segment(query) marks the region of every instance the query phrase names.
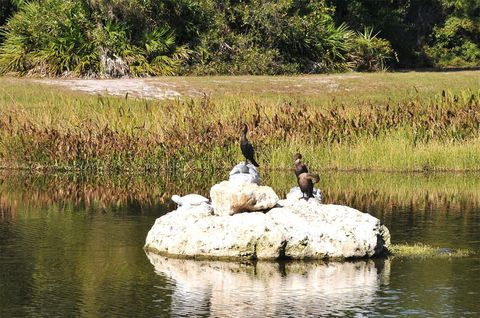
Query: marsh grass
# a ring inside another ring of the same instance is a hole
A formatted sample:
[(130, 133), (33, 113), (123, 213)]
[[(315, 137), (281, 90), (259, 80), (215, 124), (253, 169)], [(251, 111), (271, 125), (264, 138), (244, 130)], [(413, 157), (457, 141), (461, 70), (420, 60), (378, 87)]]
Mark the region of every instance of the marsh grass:
[(480, 90), (441, 91), (435, 96), (376, 100), (352, 96), (323, 102), (315, 101), (315, 97), (301, 98), (282, 95), (270, 98), (263, 94), (240, 97), (236, 93), (163, 101), (85, 95), (49, 88), (27, 81), (1, 79), (5, 84), (0, 91), (0, 165), (7, 168), (30, 168), (66, 170), (139, 170), (143, 171), (162, 170), (204, 171), (228, 168), (242, 159), (238, 145), (239, 131), (244, 122), (250, 126), (249, 138), (254, 145), (262, 169), (287, 169), (291, 167), (292, 154), (300, 150), (313, 170), (384, 170), (393, 171), (480, 170)]
[(259, 102), (269, 104), (281, 103), (286, 100), (296, 103), (302, 102), (317, 107), (323, 107), (333, 103), (343, 103), (353, 106), (357, 103), (368, 101), (376, 103), (407, 101), (418, 98), (430, 98), (441, 93), (442, 90), (447, 90), (453, 93), (470, 90), (478, 90), (480, 84), (479, 71), (464, 71), (460, 72), (413, 72), (391, 73), (382, 72), (374, 73), (356, 73), (317, 75), (279, 76), (232, 76), (184, 77), (164, 77), (144, 79), (145, 83), (160, 88), (167, 88), (175, 90), (183, 96), (201, 97), (205, 94), (215, 99), (241, 102), (246, 99), (253, 99)]

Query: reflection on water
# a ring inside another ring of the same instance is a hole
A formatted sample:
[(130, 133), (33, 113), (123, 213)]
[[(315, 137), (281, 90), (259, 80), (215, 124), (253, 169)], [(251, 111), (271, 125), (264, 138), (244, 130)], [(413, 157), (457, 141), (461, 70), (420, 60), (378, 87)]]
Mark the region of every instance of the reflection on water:
[(172, 259), (149, 253), (147, 255), (158, 274), (171, 280), (175, 287), (172, 295), (171, 312), (174, 317), (190, 317), (196, 314), (207, 314), (214, 317), (298, 317), (315, 316), (319, 314), (328, 315), (341, 312), (361, 312), (375, 303), (375, 296), (381, 284), (387, 283), (390, 275), (390, 260), (371, 260), (352, 262), (308, 263), (294, 262), (288, 263), (258, 262), (254, 264), (247, 264), (232, 262), (187, 260)]
[(48, 207), (52, 205), (74, 205), (89, 210), (111, 210), (116, 208), (131, 207), (132, 209), (153, 208), (168, 201), (172, 194), (198, 191), (205, 192), (207, 178), (194, 180), (187, 175), (180, 177), (169, 174), (144, 176), (133, 174), (105, 175), (75, 174), (11, 174), (0, 171), (0, 207), (8, 205), (14, 214), (18, 204), (34, 207)]
[[(227, 177), (227, 171), (218, 171), (210, 173), (193, 173), (179, 175), (169, 174), (118, 174), (114, 175), (102, 174), (12, 174), (0, 170), (0, 216), (14, 214), (18, 203), (36, 207), (47, 207), (53, 204), (75, 205), (87, 209), (102, 210), (129, 207), (133, 209), (147, 209), (168, 203), (170, 208), (174, 208), (169, 198), (174, 194), (196, 193), (208, 196), (211, 185), (219, 182)], [(444, 212), (476, 209), (480, 208), (480, 174), (440, 174), (350, 173), (330, 172), (321, 174), (320, 188), (324, 191), (326, 202), (353, 206), (363, 211), (375, 210), (375, 213), (390, 213), (399, 208), (412, 208), (419, 212), (435, 209)], [(262, 183), (273, 187), (280, 196), (284, 196), (296, 183), (293, 173), (286, 171), (267, 171), (262, 174)]]
[[(321, 183), (327, 202), (350, 205), (378, 217), (389, 227), (393, 242), (420, 242), (445, 247), (474, 249), (478, 256), (459, 259), (425, 260), (390, 259), (349, 263), (265, 263), (248, 264), (175, 260), (149, 256), (155, 270), (142, 249), (148, 231), (156, 219), (175, 207), (169, 199), (172, 194), (197, 193), (207, 195), (211, 185), (223, 179), (226, 173), (177, 175), (143, 175), (11, 174), (0, 172), (0, 317), (159, 317), (196, 315), (203, 317), (241, 314), (248, 316), (320, 316), (324, 315), (381, 317), (412, 315), (417, 316), (480, 317), (479, 288), (480, 274), (480, 176), (469, 174), (406, 175), (402, 174), (323, 173)], [(263, 183), (271, 185), (281, 196), (296, 184), (292, 173), (264, 172)]]

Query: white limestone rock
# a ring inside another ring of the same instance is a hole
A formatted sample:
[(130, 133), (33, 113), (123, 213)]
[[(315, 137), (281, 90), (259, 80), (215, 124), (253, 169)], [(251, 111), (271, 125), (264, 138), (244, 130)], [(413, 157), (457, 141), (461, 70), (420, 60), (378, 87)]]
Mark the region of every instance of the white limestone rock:
[[(337, 205), (322, 205), (316, 200), (296, 200), (289, 199), (279, 201), (277, 206), (266, 213), (241, 213), (233, 215), (214, 215), (204, 206), (180, 208), (157, 219), (147, 237), (145, 248), (150, 251), (188, 257), (273, 259), (284, 258), (300, 259), (355, 258), (370, 257), (386, 253), (389, 242), (388, 229), (380, 224), (377, 218), (349, 207)], [(215, 214), (219, 214), (214, 199), (215, 195), (211, 195)]]
[(237, 213), (259, 211), (267, 210), (275, 206), (279, 199), (277, 195), (271, 187), (265, 186), (260, 186), (254, 183), (243, 183), (239, 184), (231, 181), (222, 181), (222, 182), (213, 186), (210, 191), (210, 195), (215, 215), (232, 215)]
[[(289, 244), (286, 248), (286, 255), (295, 258), (301, 258), (305, 255), (314, 258), (321, 258), (322, 253), (329, 257), (351, 258), (364, 257), (370, 257), (384, 253), (390, 244), (390, 235), (387, 227), (380, 224), (380, 220), (367, 213), (362, 212), (347, 206), (329, 204), (325, 205), (316, 200), (285, 199), (278, 202), (279, 206), (290, 211), (306, 223), (308, 227), (300, 227), (290, 220), (287, 220), (292, 233), (306, 233), (302, 242), (292, 235)], [(276, 209), (272, 209), (269, 213), (276, 213)]]
[(246, 164), (243, 162), (238, 164), (233, 168), (229, 174), (229, 181), (236, 184), (252, 183), (259, 184), (260, 182), (260, 176), (258, 171), (256, 167), (250, 163)]

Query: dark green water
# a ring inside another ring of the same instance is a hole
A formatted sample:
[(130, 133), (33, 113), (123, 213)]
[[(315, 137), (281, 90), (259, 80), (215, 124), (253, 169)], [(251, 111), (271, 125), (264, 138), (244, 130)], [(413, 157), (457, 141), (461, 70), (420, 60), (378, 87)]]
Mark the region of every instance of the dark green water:
[[(196, 192), (207, 195), (211, 183), (221, 180), (223, 176), (151, 176), (147, 178), (136, 176), (13, 175), (3, 173), (0, 177), (0, 317), (288, 317), (349, 316), (476, 317), (480, 315), (480, 176), (467, 175), (324, 174), (321, 186), (325, 191), (328, 202), (350, 205), (379, 217), (390, 229), (393, 242), (419, 242), (444, 247), (473, 249), (477, 255), (464, 258), (420, 259), (404, 259), (396, 258), (340, 263), (227, 263), (169, 259), (145, 254), (142, 248), (147, 233), (157, 217), (174, 208), (168, 198), (174, 193)], [(272, 172), (266, 175), (264, 183), (271, 184), (278, 193), (285, 193), (294, 182), (290, 174)]]

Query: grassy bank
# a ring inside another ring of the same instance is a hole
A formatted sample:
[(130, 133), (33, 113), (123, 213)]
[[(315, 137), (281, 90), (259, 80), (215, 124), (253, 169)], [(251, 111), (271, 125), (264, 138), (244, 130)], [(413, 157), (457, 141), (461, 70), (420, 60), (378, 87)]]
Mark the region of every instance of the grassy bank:
[[(421, 171), (429, 170), (480, 170), (480, 72), (455, 72), (447, 73), (354, 74), (327, 76), (285, 77), (240, 77), (149, 79), (179, 90), (184, 95), (180, 99), (163, 101), (86, 95), (28, 80), (0, 78), (0, 165), (5, 168), (46, 168), (72, 170), (177, 170), (213, 170), (230, 167), (242, 159), (238, 145), (240, 127), (244, 121), (249, 124), (251, 131), (249, 137), (256, 149), (261, 168), (290, 169), (293, 152), (301, 151), (312, 169)], [(196, 93), (205, 92), (208, 96), (190, 98), (183, 93), (194, 88)]]

